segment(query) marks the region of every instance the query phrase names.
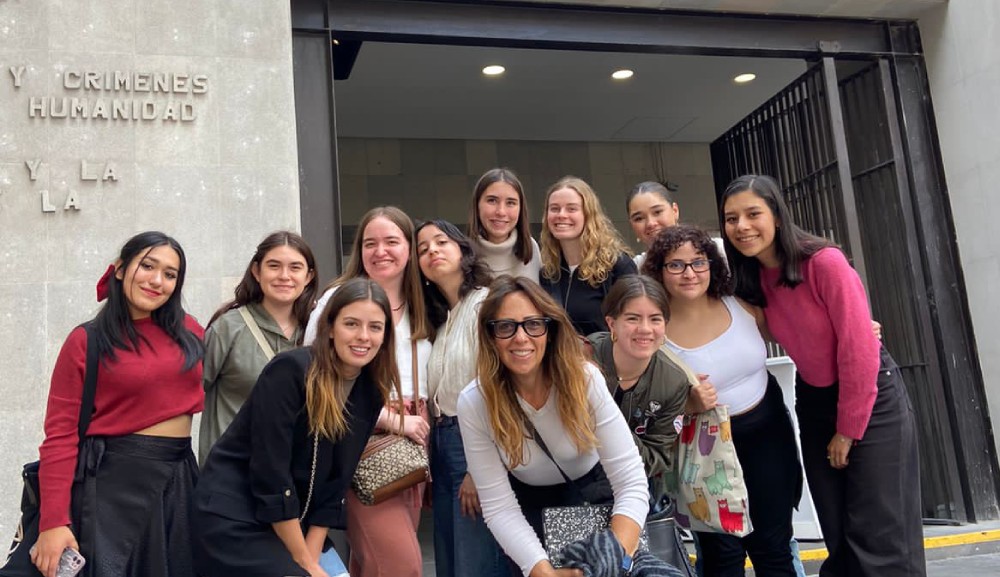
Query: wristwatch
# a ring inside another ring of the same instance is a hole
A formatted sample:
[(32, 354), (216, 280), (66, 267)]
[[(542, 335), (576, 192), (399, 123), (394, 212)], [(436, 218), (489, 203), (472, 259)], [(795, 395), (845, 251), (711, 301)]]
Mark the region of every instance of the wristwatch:
[(622, 564), (622, 568), (624, 575), (630, 575), (631, 572), (634, 565), (633, 557), (626, 553), (623, 553)]

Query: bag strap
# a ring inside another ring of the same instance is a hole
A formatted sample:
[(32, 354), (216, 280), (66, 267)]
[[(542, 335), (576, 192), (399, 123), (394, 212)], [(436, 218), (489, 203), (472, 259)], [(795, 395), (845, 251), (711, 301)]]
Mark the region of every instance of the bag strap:
[(245, 306), (238, 307), (238, 309), (247, 326), (257, 342), (260, 348), (263, 352), (269, 362), (275, 355), (274, 351), (267, 342), (256, 321)]
[(581, 490), (574, 480), (572, 480), (555, 459), (545, 442), (527, 416), (522, 414), (525, 424), (536, 443), (554, 464), (557, 468), (567, 484), (576, 492), (581, 502), (587, 502)]
[(96, 330), (91, 321), (80, 326), (85, 329), (87, 340), (85, 376), (78, 425), (78, 443), (82, 445), (93, 414), (95, 402), (99, 355)]
[(412, 378), (413, 391), (412, 396), (413, 409), (416, 415), (418, 413), (417, 404), (419, 400), (419, 375), (418, 370), (417, 347), (416, 341), (411, 337), (411, 346)]
[(310, 478), (307, 496), (302, 512), (299, 518), (300, 523), (304, 521), (308, 511), (313, 493), (316, 473), (319, 437), (319, 433), (315, 433), (314, 436), (313, 451), (311, 469)]

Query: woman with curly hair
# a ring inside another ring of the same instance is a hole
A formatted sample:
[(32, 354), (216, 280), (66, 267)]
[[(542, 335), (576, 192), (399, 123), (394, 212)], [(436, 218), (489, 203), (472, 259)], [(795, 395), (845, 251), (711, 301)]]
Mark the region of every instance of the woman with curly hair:
[[(666, 327), (667, 346), (697, 373), (706, 375), (717, 396), (717, 403), (728, 407), (731, 420), (732, 436), (746, 482), (750, 515), (754, 531), (742, 538), (724, 534), (697, 532), (703, 559), (703, 577), (719, 577), (744, 574), (745, 558), (749, 555), (757, 575), (794, 577), (796, 573), (790, 542), (792, 535), (792, 510), (799, 502), (802, 480), (792, 424), (778, 382), (766, 369), (767, 350), (761, 332), (763, 318), (759, 310), (732, 296), (731, 276), (714, 240), (704, 231), (691, 225), (679, 225), (662, 230), (647, 254), (642, 271), (664, 285), (670, 300), (671, 317)], [(695, 412), (709, 408), (698, 407)]]
[(623, 240), (603, 210), (595, 192), (585, 181), (572, 176), (566, 176), (551, 186), (546, 194), (544, 223), (541, 238), (542, 263), (541, 286), (566, 310), (577, 332), (583, 336), (608, 329), (601, 307), (603, 300), (616, 280), (622, 276), (636, 273), (637, 269)]
[[(458, 412), (469, 470), (477, 487), (485, 521), (500, 545), (524, 575), (535, 577), (583, 575), (579, 569), (554, 569), (543, 546), (542, 508), (581, 504), (581, 497), (592, 503), (614, 503), (610, 526), (619, 555), (634, 555), (649, 506), (647, 482), (642, 459), (599, 369), (584, 358), (582, 348), (565, 311), (533, 281), (504, 275), (496, 279), (481, 307), (478, 322), (479, 347), (477, 361), (478, 379), (460, 393)], [(560, 470), (574, 482), (567, 484)]]

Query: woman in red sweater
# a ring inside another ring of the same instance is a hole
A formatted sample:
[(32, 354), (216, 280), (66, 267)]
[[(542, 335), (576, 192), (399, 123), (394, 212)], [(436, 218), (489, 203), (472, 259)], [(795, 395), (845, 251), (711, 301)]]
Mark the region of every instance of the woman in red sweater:
[(898, 367), (870, 329), (870, 314), (864, 285), (841, 251), (831, 243), (796, 227), (776, 181), (768, 176), (746, 175), (732, 181), (720, 200), (720, 220), (727, 256), (736, 281), (736, 295), (763, 308), (770, 333), (797, 365), (796, 402), (804, 465), (830, 555), (821, 568), (821, 576), (882, 577), (924, 576), (926, 572), (922, 539), (918, 449), (913, 413)]
[(31, 560), (45, 577), (55, 577), (60, 556), (67, 547), (77, 550), (87, 559), (82, 576), (101, 577), (193, 575), (189, 525), (197, 465), (191, 447), (192, 414), (202, 411), (204, 395), (202, 389), (203, 329), (183, 310), (181, 294), (187, 267), (184, 252), (175, 239), (159, 232), (143, 232), (126, 241), (118, 257), (98, 283), (98, 300), (108, 300), (90, 323), (99, 356), (94, 410), (84, 442), (79, 443), (77, 431), (85, 373), (88, 338), (83, 326), (73, 329), (62, 348), (53, 371), (45, 422), (45, 439), (41, 446), (39, 478), (41, 494), (39, 537), (31, 549)]

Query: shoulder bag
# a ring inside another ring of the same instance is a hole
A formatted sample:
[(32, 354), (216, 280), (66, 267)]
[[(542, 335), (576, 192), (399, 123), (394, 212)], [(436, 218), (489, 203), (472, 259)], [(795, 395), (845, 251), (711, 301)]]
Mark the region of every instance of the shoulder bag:
[[(561, 552), (566, 546), (591, 536), (610, 527), (613, 505), (605, 504), (593, 504), (585, 497), (585, 488), (582, 488), (566, 474), (554, 457), (532, 423), (525, 417), (524, 421), (530, 433), (541, 449), (555, 465), (567, 484), (577, 495), (581, 505), (544, 508), (542, 512), (544, 543), (546, 551), (553, 564), (557, 563)], [(638, 551), (645, 552), (649, 550), (649, 539), (644, 526), (640, 535)]]
[[(0, 577), (41, 577), (30, 558), (29, 549), (37, 541), (39, 534), (40, 506), (41, 495), (38, 476), (39, 468), (39, 460), (24, 464), (22, 472), (23, 487), (21, 501), (21, 516), (4, 565), (0, 570)], [(98, 362), (98, 350), (95, 331), (89, 322), (82, 325), (86, 332), (87, 339), (85, 375), (78, 424), (78, 453), (83, 444), (93, 414), (96, 389)]]
[[(363, 452), (352, 481), (352, 487), (357, 497), (363, 504), (372, 505), (378, 504), (404, 491), (429, 479), (429, 465), (427, 453), (423, 446), (400, 434), (389, 432), (372, 435)], [(419, 396), (418, 364), (416, 343), (412, 341), (413, 400), (411, 413), (418, 415), (417, 408)]]

